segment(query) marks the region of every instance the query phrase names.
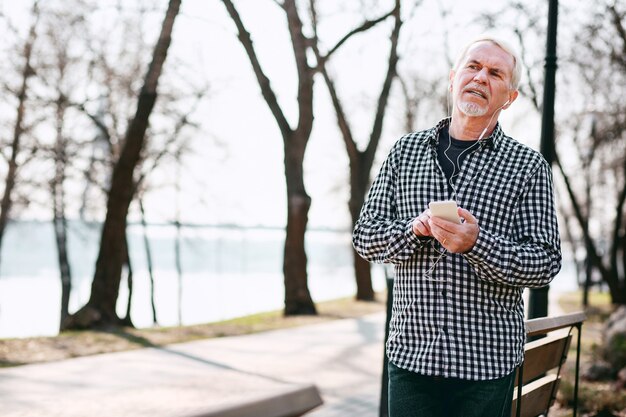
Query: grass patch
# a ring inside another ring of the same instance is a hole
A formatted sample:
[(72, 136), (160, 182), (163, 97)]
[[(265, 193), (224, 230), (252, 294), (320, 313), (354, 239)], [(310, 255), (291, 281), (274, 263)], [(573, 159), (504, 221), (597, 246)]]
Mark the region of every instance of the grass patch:
[(377, 301), (370, 302), (356, 301), (352, 297), (316, 303), (318, 315), (284, 317), (282, 311), (265, 312), (223, 321), (196, 325), (140, 329), (130, 328), (115, 328), (104, 331), (93, 330), (65, 332), (53, 337), (40, 337), (12, 339), (0, 339), (0, 367), (6, 367), (59, 360), (102, 353), (109, 353), (147, 347), (153, 347), (217, 337), (234, 336), (319, 323), (345, 318), (352, 318), (383, 311), (386, 307), (386, 293), (376, 294)]

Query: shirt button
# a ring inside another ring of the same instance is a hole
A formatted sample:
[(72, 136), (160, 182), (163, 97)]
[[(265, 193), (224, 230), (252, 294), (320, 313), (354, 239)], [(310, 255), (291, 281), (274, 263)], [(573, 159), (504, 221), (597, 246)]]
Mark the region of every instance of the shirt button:
[(441, 293), (443, 297), (446, 297), (447, 296), (447, 292), (444, 288)]
[(447, 326), (443, 326), (442, 330), (446, 335), (448, 331), (448, 327)]

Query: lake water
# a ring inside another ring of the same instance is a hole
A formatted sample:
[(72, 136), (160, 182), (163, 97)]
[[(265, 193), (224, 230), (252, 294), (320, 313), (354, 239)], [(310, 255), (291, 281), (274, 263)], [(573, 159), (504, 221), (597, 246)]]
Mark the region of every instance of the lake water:
[[(195, 324), (222, 320), (264, 311), (277, 310), (283, 308), (284, 292), (282, 269), (282, 257), (284, 233), (283, 229), (220, 227), (187, 227), (182, 229), (181, 252), (183, 274), (182, 285), (182, 324)], [(54, 335), (58, 333), (61, 290), (52, 224), (38, 222), (12, 223), (7, 230), (0, 267), (0, 338)], [(309, 288), (315, 302), (354, 295), (356, 290), (352, 271), (351, 237), (348, 231), (310, 230), (307, 234), (306, 242), (308, 258)], [(175, 228), (167, 224), (148, 227), (155, 279), (155, 302), (159, 324), (163, 326), (178, 325), (178, 278), (175, 266)], [(100, 235), (100, 225), (70, 222), (69, 249), (73, 280), (70, 307), (72, 313), (88, 301)], [(152, 317), (149, 294), (150, 285), (141, 225), (131, 225), (128, 232), (134, 282), (131, 316), (136, 327), (152, 327)], [(574, 290), (576, 286), (573, 262), (565, 261), (562, 270), (551, 286), (551, 294)], [(386, 288), (383, 266), (373, 265), (373, 284), (377, 291)], [(128, 291), (123, 279), (117, 307), (119, 316), (125, 315)]]
[[(182, 324), (191, 324), (215, 321), (282, 308), (284, 299), (282, 264), (284, 231), (280, 229), (221, 227), (187, 227), (182, 229), (181, 252), (183, 274), (182, 295)], [(61, 289), (56, 257), (56, 248), (51, 224), (38, 222), (12, 223), (7, 230), (0, 267), (0, 338), (58, 334)], [(309, 288), (315, 301), (354, 295), (356, 288), (352, 274), (351, 244), (349, 231), (308, 231), (306, 242), (308, 257)], [(175, 227), (167, 225), (148, 227), (155, 279), (155, 301), (159, 325), (178, 325), (178, 277), (175, 266)], [(72, 221), (70, 225), (69, 248), (73, 282), (69, 311), (75, 311), (88, 301), (100, 235), (100, 227)], [(131, 316), (136, 327), (148, 327), (153, 325), (149, 294), (150, 285), (141, 225), (130, 225), (129, 236), (134, 285)], [(374, 267), (373, 280), (376, 291), (386, 288), (383, 267)], [(126, 283), (123, 279), (117, 309), (121, 316), (125, 315), (128, 293)]]

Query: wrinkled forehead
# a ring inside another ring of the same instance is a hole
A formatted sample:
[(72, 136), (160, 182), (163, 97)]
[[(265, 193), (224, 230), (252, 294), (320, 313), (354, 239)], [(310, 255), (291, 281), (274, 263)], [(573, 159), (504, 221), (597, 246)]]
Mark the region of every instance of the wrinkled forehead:
[(495, 43), (488, 41), (480, 41), (470, 45), (461, 61), (461, 64), (465, 64), (469, 62), (476, 62), (489, 67), (497, 69), (509, 75), (512, 74), (515, 64), (515, 58), (511, 54)]

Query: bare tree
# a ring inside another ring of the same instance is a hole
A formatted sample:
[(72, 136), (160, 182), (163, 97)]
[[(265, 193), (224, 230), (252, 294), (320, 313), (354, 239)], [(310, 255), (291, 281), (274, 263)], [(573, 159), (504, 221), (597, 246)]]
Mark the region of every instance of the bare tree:
[(134, 174), (140, 159), (150, 115), (157, 99), (157, 86), (171, 41), (172, 29), (181, 4), (181, 0), (170, 0), (157, 43), (138, 98), (136, 112), (129, 125), (119, 157), (113, 171), (108, 197), (106, 218), (102, 230), (102, 236), (90, 298), (86, 305), (69, 317), (64, 324), (64, 328), (87, 328), (101, 326), (117, 325), (121, 322), (115, 310), (122, 270), (126, 254), (126, 219), (129, 207), (135, 192)]
[[(607, 1), (591, 5), (591, 13), (586, 14), (587, 20), (574, 39), (576, 45), (568, 55), (568, 62), (580, 75), (579, 90), (588, 110), (571, 116), (568, 124), (564, 124), (562, 130), (568, 133), (567, 126), (577, 119), (591, 119), (584, 140), (575, 141), (584, 175), (572, 174), (560, 160), (559, 168), (564, 180), (571, 207), (578, 224), (586, 248), (588, 261), (599, 272), (609, 289), (613, 304), (626, 304), (626, 228), (625, 215), (626, 191), (626, 106), (621, 98), (615, 97), (615, 92), (626, 87), (626, 80), (623, 76), (626, 71), (626, 10), (619, 10), (616, 3)], [(570, 134), (575, 137), (575, 131)]]
[(57, 107), (57, 135), (54, 153), (55, 169), (55, 174), (54, 178), (51, 182), (51, 186), (53, 199), (53, 220), (61, 284), (61, 305), (60, 324), (65, 320), (69, 313), (69, 303), (72, 281), (71, 270), (68, 253), (68, 230), (65, 206), (65, 189), (64, 185), (66, 180), (67, 152), (66, 139), (63, 132), (63, 127), (67, 103), (59, 96)]
[[(65, 94), (59, 92), (56, 102), (56, 138), (53, 152), (54, 168), (54, 176), (50, 183), (52, 194), (53, 220), (61, 284), (61, 305), (60, 324), (65, 320), (69, 313), (69, 302), (72, 283), (71, 270), (68, 253), (68, 230), (66, 212), (66, 199), (65, 186), (69, 159), (68, 150), (68, 139), (64, 131), (68, 103)], [(66, 73), (67, 56), (59, 56), (58, 65), (59, 74), (62, 79)]]
[[(48, 3), (41, 11), (39, 46), (35, 51), (37, 66), (36, 76), (33, 80), (31, 96), (37, 107), (38, 112), (46, 113), (50, 109), (54, 115), (51, 120), (55, 134), (55, 140), (52, 146), (39, 145), (45, 151), (40, 159), (53, 161), (54, 167), (48, 182), (51, 198), (52, 219), (54, 231), (61, 284), (61, 298), (60, 325), (69, 314), (69, 302), (72, 285), (72, 277), (68, 246), (67, 185), (81, 139), (69, 133), (75, 130), (68, 123), (77, 114), (72, 114), (69, 98), (71, 91), (77, 88), (76, 78), (71, 75), (80, 70), (76, 52), (77, 34), (84, 30), (84, 16), (89, 13), (90, 8), (70, 1), (62, 3)], [(37, 142), (45, 143), (45, 132)]]
[[(394, 25), (391, 33), (389, 55), (386, 73), (378, 100), (373, 124), (368, 143), (364, 150), (360, 150), (357, 144), (341, 100), (327, 66), (328, 56), (336, 50), (337, 46), (333, 47), (325, 54), (321, 54), (319, 42), (316, 4), (315, 0), (309, 0), (310, 12), (312, 17), (313, 29), (312, 47), (318, 61), (318, 68), (322, 75), (330, 94), (337, 118), (337, 122), (348, 154), (350, 170), (350, 193), (349, 208), (353, 228), (356, 223), (370, 183), (370, 172), (373, 164), (376, 151), (382, 134), (384, 119), (398, 60), (398, 43), (402, 22), (401, 17), (400, 0), (396, 0), (393, 9), (387, 14), (376, 20), (367, 21), (350, 33), (366, 30), (389, 17), (393, 17)], [(370, 264), (356, 253), (353, 248), (353, 262), (356, 278), (357, 290), (356, 299), (361, 300), (374, 300), (374, 291), (372, 285)]]
[[(285, 13), (298, 76), (298, 122), (295, 128), (291, 127), (278, 101), (267, 76), (262, 68), (250, 35), (232, 1), (222, 0), (237, 29), (239, 41), (245, 49), (264, 98), (277, 123), (283, 139), (285, 158), (285, 174), (287, 185), (287, 220), (283, 267), (285, 287), (285, 315), (304, 314), (316, 314), (316, 310), (308, 289), (307, 280), (307, 259), (304, 244), (304, 240), (311, 200), (307, 193), (304, 185), (303, 164), (305, 149), (311, 134), (313, 123), (313, 90), (314, 76), (322, 67), (319, 63), (315, 67), (309, 64), (307, 55), (315, 43), (303, 33), (303, 23), (295, 0), (274, 1)], [(373, 26), (387, 17), (383, 17), (365, 24), (349, 32), (337, 42), (335, 46), (329, 50), (324, 57), (325, 61), (353, 36)]]
[[(87, 134), (91, 134), (91, 140), (83, 146), (81, 157), (89, 161), (85, 164), (81, 211), (81, 220), (99, 219), (105, 215), (101, 209), (111, 184), (113, 168), (119, 159), (130, 123), (136, 110), (137, 94), (141, 87), (141, 79), (137, 77), (149, 63), (152, 40), (147, 39), (144, 22), (149, 21), (154, 10), (149, 2), (139, 0), (130, 7), (123, 7), (120, 3), (113, 13), (110, 7), (95, 7), (95, 17), (90, 17), (90, 31), (85, 31), (82, 37), (86, 49), (83, 60), (85, 79), (85, 87), (72, 97), (71, 103), (91, 124)], [(162, 153), (167, 153), (171, 144), (156, 140), (158, 136), (167, 136), (170, 132), (158, 132), (149, 126), (147, 130), (146, 148), (142, 152), (142, 158), (148, 162), (155, 154), (162, 158)], [(157, 102), (152, 112), (162, 119), (172, 120), (167, 116), (163, 117), (164, 111), (171, 113), (171, 109), (162, 109), (163, 103), (169, 101), (171, 97), (161, 83), (159, 95), (162, 99)], [(139, 183), (144, 176), (144, 172), (155, 167), (149, 164), (140, 164), (141, 171)], [(106, 15), (106, 19), (98, 18), (102, 13)], [(119, 38), (123, 41), (117, 42), (110, 40)]]
[(284, 160), (287, 189), (287, 218), (286, 235), (284, 248), (283, 267), (285, 290), (285, 307), (284, 311), (286, 315), (305, 314), (316, 314), (316, 309), (309, 291), (307, 281), (307, 258), (305, 250), (304, 240), (311, 200), (305, 189), (303, 167), (304, 154), (313, 126), (313, 80), (315, 72), (306, 59), (309, 41), (303, 32), (303, 25), (295, 0), (286, 0), (276, 3), (285, 11), (298, 75), (298, 122), (295, 128), (291, 127), (270, 84), (270, 80), (264, 72), (262, 68), (253, 44), (252, 39), (232, 1), (222, 0), (238, 31), (238, 37), (249, 59), (265, 100), (277, 123), (283, 139), (285, 156)]
[[(149, 43), (141, 26), (155, 10), (143, 7), (120, 8), (103, 25), (111, 30), (104, 30), (98, 25), (94, 34), (85, 29), (85, 34), (79, 38), (85, 45), (86, 52), (81, 57), (81, 64), (87, 66), (86, 77), (80, 79), (85, 85), (70, 101), (72, 108), (78, 110), (88, 125), (81, 128), (84, 134), (91, 137), (79, 147), (80, 153), (76, 158), (82, 161), (84, 181), (78, 185), (83, 188), (79, 213), (81, 220), (99, 219), (107, 191), (111, 186), (112, 172), (119, 158), (128, 128), (126, 121), (130, 122), (137, 95), (136, 73), (147, 63), (143, 51), (149, 50)], [(169, 75), (159, 82), (159, 98), (151, 114), (160, 121), (159, 126), (147, 128), (140, 160), (134, 175), (136, 195), (139, 200), (153, 190), (167, 185), (158, 185), (148, 182), (149, 176), (156, 170), (161, 170), (174, 160), (172, 156), (186, 149), (190, 132), (198, 126), (191, 118), (208, 91), (207, 83), (198, 84), (197, 77), (190, 78), (180, 75), (181, 71), (190, 67), (169, 57), (168, 61)], [(125, 321), (130, 323), (130, 307), (133, 297), (131, 260), (130, 253), (125, 255), (125, 266), (122, 270), (128, 286), (127, 317)], [(150, 255), (148, 261), (152, 290), (152, 316), (157, 317), (154, 296), (154, 272)], [(112, 31), (120, 34), (124, 42), (108, 42)], [(141, 221), (145, 220), (145, 210), (141, 210), (142, 201), (138, 202)], [(144, 229), (145, 250), (149, 251), (150, 246)], [(90, 19), (97, 19), (97, 14), (90, 14)], [(126, 245), (127, 252), (133, 249)]]

